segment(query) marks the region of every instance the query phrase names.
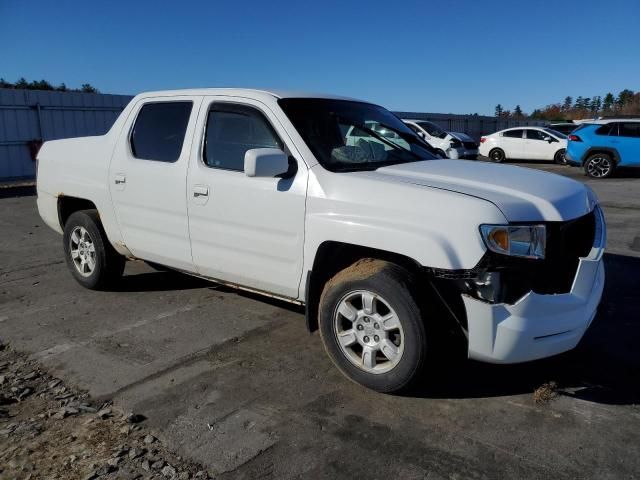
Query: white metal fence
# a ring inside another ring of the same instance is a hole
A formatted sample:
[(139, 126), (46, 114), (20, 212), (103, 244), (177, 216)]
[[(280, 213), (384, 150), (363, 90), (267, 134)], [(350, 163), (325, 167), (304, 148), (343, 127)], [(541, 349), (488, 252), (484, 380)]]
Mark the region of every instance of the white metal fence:
[(113, 95), (70, 92), (0, 89), (0, 181), (33, 178), (35, 174), (34, 154), (42, 141), (64, 138), (104, 134), (111, 126), (119, 114), (132, 97), (123, 95)]

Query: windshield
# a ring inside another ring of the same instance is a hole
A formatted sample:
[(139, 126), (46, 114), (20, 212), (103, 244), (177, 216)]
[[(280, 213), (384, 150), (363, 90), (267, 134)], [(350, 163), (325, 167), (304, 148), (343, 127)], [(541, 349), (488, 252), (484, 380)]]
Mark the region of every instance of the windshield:
[(567, 137), (566, 135), (558, 131), (551, 128), (544, 128), (544, 130), (560, 139), (566, 139)]
[(360, 102), (343, 100), (300, 98), (280, 99), (278, 103), (322, 166), (332, 171), (372, 170), (389, 165), (427, 160), (436, 158), (435, 151), (394, 115), (382, 107)]
[(420, 121), (416, 122), (419, 126), (425, 130), (429, 135), (434, 136), (440, 138), (445, 138), (447, 134), (444, 130), (435, 124), (427, 121)]

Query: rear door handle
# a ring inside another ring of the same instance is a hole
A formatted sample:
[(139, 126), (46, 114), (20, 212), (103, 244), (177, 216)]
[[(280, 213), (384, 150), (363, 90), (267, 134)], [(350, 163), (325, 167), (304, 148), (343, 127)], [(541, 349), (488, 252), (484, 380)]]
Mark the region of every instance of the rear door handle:
[(125, 188), (126, 182), (126, 176), (123, 174), (115, 174), (114, 177), (114, 183), (116, 186), (115, 188), (118, 190), (122, 190)]

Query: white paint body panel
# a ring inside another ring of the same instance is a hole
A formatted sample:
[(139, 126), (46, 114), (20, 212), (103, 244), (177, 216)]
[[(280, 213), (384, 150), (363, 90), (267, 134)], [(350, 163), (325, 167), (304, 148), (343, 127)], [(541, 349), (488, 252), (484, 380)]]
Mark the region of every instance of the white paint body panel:
[[(319, 246), (328, 241), (349, 243), (405, 255), (423, 266), (444, 269), (468, 269), (474, 267), (487, 251), (479, 232), (479, 224), (570, 220), (590, 212), (598, 202), (590, 188), (560, 176), (515, 167), (463, 161), (435, 160), (392, 166), (366, 172), (336, 173), (323, 169), (277, 103), (287, 93), (240, 89), (203, 89), (142, 94), (134, 98), (105, 136), (46, 142), (39, 155), (38, 208), (45, 222), (60, 233), (57, 204), (61, 194), (90, 200), (96, 205), (109, 240), (120, 253), (172, 266), (192, 273), (302, 301), (305, 297), (307, 272), (312, 270)], [(520, 361), (550, 354), (576, 343), (591, 319), (602, 292), (603, 272), (600, 258), (582, 259), (572, 294), (554, 296), (528, 295), (515, 305), (491, 305), (464, 298), (468, 313), (471, 356), (490, 361)], [(293, 179), (247, 177), (244, 173), (207, 167), (201, 159), (206, 118), (210, 104), (219, 101), (239, 103), (261, 109), (299, 166)], [(130, 128), (140, 106), (146, 101), (188, 100), (194, 103), (179, 161), (170, 164), (132, 158), (128, 140)], [(545, 325), (565, 324), (574, 335), (557, 348), (531, 347), (531, 336), (546, 332)], [(317, 95), (291, 94), (296, 97)]]

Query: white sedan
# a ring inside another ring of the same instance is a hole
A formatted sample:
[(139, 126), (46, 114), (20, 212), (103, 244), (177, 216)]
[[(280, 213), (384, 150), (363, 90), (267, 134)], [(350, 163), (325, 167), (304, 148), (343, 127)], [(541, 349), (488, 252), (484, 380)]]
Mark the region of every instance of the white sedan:
[(555, 161), (560, 164), (565, 164), (565, 154), (567, 146), (567, 136), (550, 128), (538, 127), (518, 127), (503, 130), (480, 138), (479, 154), (496, 162), (502, 162), (508, 159), (539, 160)]

